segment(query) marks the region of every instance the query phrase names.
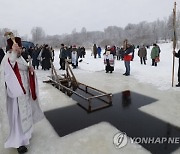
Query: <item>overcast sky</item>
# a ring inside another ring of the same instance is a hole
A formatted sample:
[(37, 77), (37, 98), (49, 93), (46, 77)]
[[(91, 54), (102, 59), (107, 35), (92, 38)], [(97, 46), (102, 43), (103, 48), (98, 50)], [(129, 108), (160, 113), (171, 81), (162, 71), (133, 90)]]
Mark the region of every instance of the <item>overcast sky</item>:
[[(0, 28), (7, 28), (19, 31), (18, 32), (20, 36), (30, 34), (33, 27), (42, 27), (46, 34), (53, 35), (58, 34), (71, 33), (75, 27), (78, 32), (83, 28), (81, 27), (86, 27), (87, 31), (94, 31), (98, 30), (103, 31), (106, 27), (110, 26), (114, 26), (125, 27), (128, 23), (132, 23), (136, 24), (142, 21), (147, 21), (149, 22), (154, 21), (159, 18), (159, 19), (163, 19), (168, 17), (172, 12), (174, 4), (174, 0), (0, 0)], [(177, 4), (177, 11), (180, 7), (180, 0), (176, 0)]]

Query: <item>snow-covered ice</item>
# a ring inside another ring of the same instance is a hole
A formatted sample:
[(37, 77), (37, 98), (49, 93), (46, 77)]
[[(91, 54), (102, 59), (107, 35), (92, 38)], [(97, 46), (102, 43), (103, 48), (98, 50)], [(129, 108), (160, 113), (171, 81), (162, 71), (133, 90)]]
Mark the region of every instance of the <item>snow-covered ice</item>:
[[(172, 43), (167, 43), (165, 44), (159, 44), (161, 51), (161, 60), (157, 67), (152, 67), (150, 56), (151, 48), (148, 50), (147, 65), (141, 65), (136, 48), (134, 61), (131, 62), (131, 76), (123, 76), (125, 69), (123, 61), (115, 61), (115, 70), (112, 74), (106, 73), (104, 69), (103, 58), (94, 59), (91, 55), (91, 51), (87, 51), (85, 59), (80, 63), (78, 69), (72, 69), (78, 81), (82, 82), (107, 92), (116, 93), (125, 90), (129, 90), (158, 99), (158, 101), (148, 105), (139, 108), (139, 110), (164, 121), (180, 128), (180, 94), (179, 96), (180, 88), (171, 87), (172, 61)], [(134, 144), (130, 144), (120, 149), (115, 148), (113, 144), (113, 136), (120, 131), (110, 124), (106, 122), (102, 122), (84, 129), (68, 135), (64, 137), (59, 137), (54, 130), (48, 121), (45, 119), (35, 125), (33, 136), (28, 154), (115, 154), (124, 153), (128, 154), (133, 153), (150, 153), (140, 145)], [(36, 73), (37, 73), (39, 86), (41, 104), (43, 111), (47, 111), (53, 109), (75, 104), (76, 102), (71, 98), (62, 93), (55, 88), (48, 84), (41, 82), (48, 79), (47, 76), (50, 75), (50, 71), (37, 70)], [(58, 59), (59, 50), (57, 49), (55, 53), (56, 56), (54, 64), (59, 74), (62, 74), (66, 72), (59, 70), (59, 57)], [(0, 154), (15, 154), (16, 150), (5, 150), (2, 148), (1, 137), (0, 140), (1, 145), (0, 150)], [(178, 61), (176, 58), (175, 69), (175, 85), (177, 82), (177, 75)], [(173, 152), (176, 153), (180, 153), (180, 148)]]

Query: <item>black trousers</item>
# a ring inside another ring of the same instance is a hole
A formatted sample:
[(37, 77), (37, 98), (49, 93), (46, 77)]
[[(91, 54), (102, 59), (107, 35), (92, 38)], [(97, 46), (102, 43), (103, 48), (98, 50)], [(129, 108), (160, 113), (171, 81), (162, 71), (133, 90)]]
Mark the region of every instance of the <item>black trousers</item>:
[(114, 71), (114, 67), (110, 66), (109, 59), (106, 59), (106, 63), (107, 63), (105, 70), (106, 68), (106, 72), (110, 72), (109, 71), (111, 72)]
[(60, 58), (60, 68), (64, 70), (65, 70), (65, 58)]
[(121, 56), (120, 58), (120, 55), (117, 55), (117, 60), (120, 60)]
[(152, 66), (157, 66), (157, 62), (155, 62), (155, 59), (152, 59)]
[(146, 64), (146, 58), (144, 57), (140, 57), (140, 61), (142, 65), (144, 61), (145, 66)]

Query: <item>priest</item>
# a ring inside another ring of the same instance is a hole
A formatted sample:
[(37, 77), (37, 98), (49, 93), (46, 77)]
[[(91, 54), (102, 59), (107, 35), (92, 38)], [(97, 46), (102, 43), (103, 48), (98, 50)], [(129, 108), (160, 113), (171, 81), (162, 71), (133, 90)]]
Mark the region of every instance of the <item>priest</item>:
[(29, 140), (31, 139), (32, 135), (33, 128), (33, 124), (39, 121), (44, 118), (44, 114), (40, 108), (38, 101), (38, 89), (36, 76), (32, 66), (28, 65), (21, 55), (22, 49), (21, 38), (15, 36), (15, 41), (11, 39), (11, 38), (7, 40), (7, 45), (8, 43), (9, 50), (3, 59), (0, 68), (0, 117), (1, 131), (0, 133), (2, 136), (4, 144), (4, 148), (16, 148), (19, 153), (24, 153), (28, 151), (26, 146), (29, 145)]

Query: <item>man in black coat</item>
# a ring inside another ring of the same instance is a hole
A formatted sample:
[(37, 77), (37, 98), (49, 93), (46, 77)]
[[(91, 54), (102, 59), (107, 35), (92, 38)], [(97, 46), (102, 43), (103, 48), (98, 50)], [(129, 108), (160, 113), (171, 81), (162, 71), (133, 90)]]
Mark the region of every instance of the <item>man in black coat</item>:
[(51, 51), (49, 50), (49, 46), (46, 44), (42, 51), (42, 56), (41, 54), (42, 60), (42, 69), (47, 70), (49, 70), (51, 67), (51, 62), (50, 64), (51, 56)]
[(1, 62), (5, 54), (3, 49), (0, 47), (0, 65), (1, 63)]
[(59, 56), (60, 60), (60, 69), (65, 70), (65, 60), (67, 59), (67, 55), (65, 45), (63, 44), (61, 44), (60, 52)]
[[(178, 85), (177, 83), (176, 87), (180, 87), (180, 65), (178, 68)], [(179, 66), (180, 64), (180, 51), (179, 49), (178, 53), (174, 52), (174, 56), (178, 58), (179, 58)]]

